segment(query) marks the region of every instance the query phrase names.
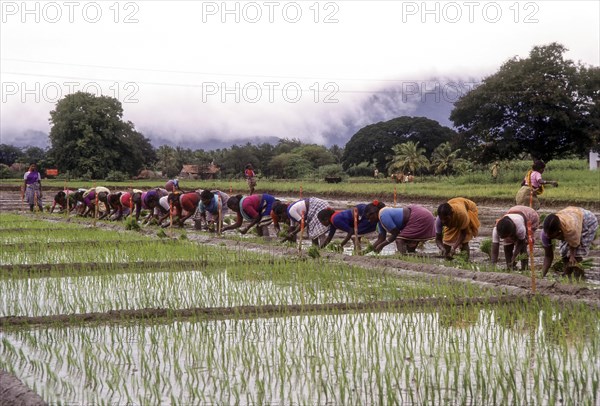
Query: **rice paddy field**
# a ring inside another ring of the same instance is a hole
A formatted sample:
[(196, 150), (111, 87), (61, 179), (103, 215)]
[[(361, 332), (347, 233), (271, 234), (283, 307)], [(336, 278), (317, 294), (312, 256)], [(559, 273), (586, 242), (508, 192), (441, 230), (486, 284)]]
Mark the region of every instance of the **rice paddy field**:
[[(405, 258), (395, 262), (392, 256), (354, 258), (350, 253), (312, 257), (292, 247), (279, 247), (239, 237), (216, 238), (187, 228), (158, 239), (156, 230), (126, 231), (122, 224), (97, 224), (60, 215), (1, 213), (0, 225), (0, 369), (17, 378), (42, 400), (51, 404), (457, 404), (597, 405), (600, 401), (600, 298), (594, 284), (540, 281), (537, 295), (527, 287), (481, 280), (484, 269), (458, 270), (447, 264), (413, 263)], [(435, 268), (434, 272), (419, 272), (419, 268)], [(0, 393), (10, 401), (11, 391)], [(459, 278), (460, 272), (473, 273)]]

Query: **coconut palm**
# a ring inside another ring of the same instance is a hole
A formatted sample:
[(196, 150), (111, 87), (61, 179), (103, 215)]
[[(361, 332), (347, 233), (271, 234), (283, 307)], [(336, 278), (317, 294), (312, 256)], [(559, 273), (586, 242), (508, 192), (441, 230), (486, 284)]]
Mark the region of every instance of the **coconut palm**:
[(392, 147), (393, 154), (387, 158), (391, 159), (387, 166), (388, 172), (391, 175), (399, 171), (416, 173), (422, 169), (428, 167), (430, 163), (426, 156), (424, 154), (426, 148), (419, 147), (419, 142), (408, 141), (408, 142), (402, 144), (398, 144)]
[(431, 161), (431, 168), (436, 175), (447, 175), (456, 172), (457, 168), (462, 166), (466, 161), (458, 156), (460, 149), (455, 150), (453, 151), (449, 142), (442, 143), (433, 151)]

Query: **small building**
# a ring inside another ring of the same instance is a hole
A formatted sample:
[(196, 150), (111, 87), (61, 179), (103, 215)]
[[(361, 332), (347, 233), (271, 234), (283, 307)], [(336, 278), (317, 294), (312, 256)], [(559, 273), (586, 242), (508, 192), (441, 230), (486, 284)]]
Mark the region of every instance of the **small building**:
[(181, 172), (180, 170), (179, 178), (182, 179), (198, 179), (199, 177), (199, 167), (200, 166), (196, 165), (186, 164), (188, 165), (183, 165)]
[(206, 180), (215, 179), (220, 171), (220, 168), (212, 162), (207, 165), (195, 165), (189, 164), (183, 165), (182, 169), (179, 175), (179, 179), (199, 179)]
[(592, 170), (597, 170), (600, 166), (600, 155), (598, 152), (590, 151), (589, 154), (589, 169)]

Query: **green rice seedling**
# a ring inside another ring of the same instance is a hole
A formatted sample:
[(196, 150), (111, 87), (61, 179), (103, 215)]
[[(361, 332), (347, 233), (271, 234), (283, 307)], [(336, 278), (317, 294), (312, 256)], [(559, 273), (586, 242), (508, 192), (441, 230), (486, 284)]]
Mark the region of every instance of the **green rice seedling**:
[(492, 242), (491, 238), (485, 238), (487, 239), (483, 239), (480, 244), (480, 249), (483, 253), (487, 254), (489, 258), (491, 258), (491, 254)]
[(140, 231), (141, 228), (135, 217), (131, 216), (125, 220), (125, 229), (127, 230)]
[(331, 243), (327, 245), (328, 250), (329, 250), (333, 252), (341, 253), (343, 252), (343, 248), (340, 243)]
[(310, 245), (312, 246), (308, 249), (307, 253), (311, 258), (315, 258), (315, 259), (320, 257), (320, 252), (318, 247), (314, 245)]
[(581, 278), (585, 275), (585, 271), (593, 268), (594, 264), (594, 260), (591, 258), (587, 258), (573, 266), (570, 266), (564, 262), (561, 258), (553, 263), (550, 268), (553, 273), (565, 276), (571, 277), (573, 276), (577, 279)]
[(367, 247), (363, 250), (362, 254), (365, 255), (374, 251), (374, 247), (370, 241), (367, 245)]

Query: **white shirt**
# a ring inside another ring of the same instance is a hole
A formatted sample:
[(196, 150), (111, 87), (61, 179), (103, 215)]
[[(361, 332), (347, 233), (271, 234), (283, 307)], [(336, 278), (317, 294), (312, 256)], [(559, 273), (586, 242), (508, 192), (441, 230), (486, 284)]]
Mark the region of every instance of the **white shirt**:
[[(526, 225), (523, 216), (519, 214), (508, 214), (503, 217), (508, 217), (512, 220), (515, 225), (516, 229), (516, 235), (518, 240), (524, 240), (527, 235)], [(496, 226), (494, 226), (492, 234), (492, 243), (499, 243), (500, 239), (498, 235)], [(505, 241), (505, 244), (513, 244), (515, 241)]]
[(304, 214), (305, 219), (307, 214), (306, 211), (306, 202), (305, 200), (301, 200), (291, 204), (288, 209), (288, 215), (292, 221), (293, 220), (300, 223), (302, 216), (303, 212)]

